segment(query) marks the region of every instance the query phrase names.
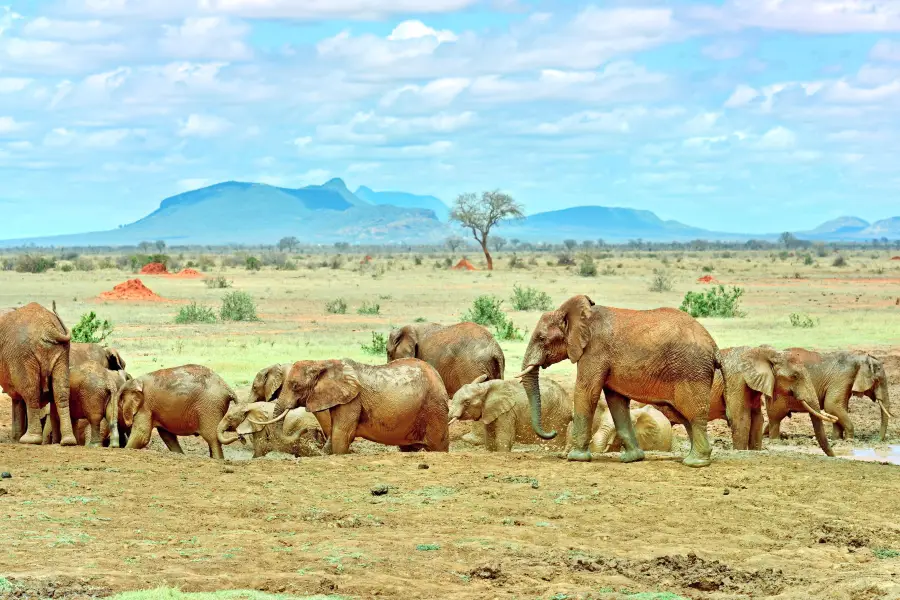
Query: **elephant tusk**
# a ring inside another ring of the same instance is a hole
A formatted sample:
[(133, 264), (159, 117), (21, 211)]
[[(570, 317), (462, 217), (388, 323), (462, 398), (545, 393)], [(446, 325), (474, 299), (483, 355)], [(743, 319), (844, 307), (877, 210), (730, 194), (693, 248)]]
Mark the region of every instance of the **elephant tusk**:
[(452, 425), (458, 421), (458, 418), (454, 417), (449, 421), (448, 426)]
[(515, 379), (520, 379), (533, 371), (537, 366), (538, 365), (530, 365), (530, 366), (520, 373), (514, 376)]
[(825, 421), (829, 422), (834, 423), (838, 422), (838, 418), (824, 411), (819, 411), (815, 410), (812, 406), (805, 401), (801, 402), (808, 411), (815, 416)]
[(877, 402), (880, 408), (884, 413), (886, 415), (890, 418), (894, 418), (893, 416), (887, 409), (884, 405), (882, 401), (878, 400)]
[(282, 414), (268, 421), (259, 422), (252, 419), (248, 417), (248, 421), (253, 424), (261, 426), (264, 426), (275, 423), (285, 418), (289, 411), (285, 410)]

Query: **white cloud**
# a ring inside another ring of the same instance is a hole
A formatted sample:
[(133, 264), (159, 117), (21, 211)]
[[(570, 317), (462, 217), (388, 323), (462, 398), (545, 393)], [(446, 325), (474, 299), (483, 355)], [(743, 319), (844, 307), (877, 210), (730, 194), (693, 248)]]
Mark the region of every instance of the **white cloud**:
[(697, 7), (693, 10), (694, 16), (716, 22), (726, 29), (742, 28), (755, 28), (826, 34), (849, 33), (900, 32), (900, 4), (894, 0), (726, 0), (721, 8)]
[(122, 60), (129, 55), (128, 49), (122, 44), (111, 42), (102, 44), (96, 43), (75, 44), (63, 41), (33, 39), (17, 37), (0, 38), (0, 64), (33, 72), (37, 71), (50, 73), (83, 71), (112, 60)]
[(186, 18), (180, 26), (163, 25), (164, 35), (159, 42), (160, 48), (165, 55), (180, 58), (199, 59), (243, 60), (252, 57), (252, 52), (243, 40), (249, 30), (245, 25), (235, 24), (221, 17)]
[(0, 36), (2, 36), (6, 31), (12, 27), (16, 20), (19, 20), (23, 18), (20, 14), (13, 12), (8, 6), (4, 6), (0, 15)]
[(0, 116), (0, 135), (6, 135), (20, 131), (26, 127), (25, 123), (18, 122), (15, 118), (8, 116)]
[(226, 119), (214, 115), (192, 114), (186, 120), (181, 122), (178, 132), (179, 136), (184, 137), (190, 137), (209, 138), (218, 136), (224, 133), (231, 128), (231, 122)]
[(23, 33), (28, 37), (46, 40), (73, 41), (77, 42), (113, 38), (122, 32), (121, 27), (100, 20), (78, 21), (55, 20), (44, 17), (39, 17), (26, 24), (23, 28)]
[(782, 126), (776, 126), (765, 133), (758, 142), (759, 147), (765, 149), (784, 149), (792, 147), (796, 144), (796, 134), (790, 130)]
[(744, 106), (760, 96), (759, 92), (753, 88), (744, 84), (740, 84), (726, 101), (724, 105), (725, 107), (732, 108)]
[(896, 97), (900, 97), (900, 80), (896, 80), (889, 83), (871, 88), (865, 88), (855, 87), (843, 80), (837, 82), (828, 89), (827, 98), (831, 101), (836, 103), (859, 104), (877, 104)]
[(387, 39), (391, 41), (401, 41), (431, 37), (436, 39), (439, 43), (456, 41), (458, 38), (455, 33), (449, 30), (443, 30), (439, 31), (432, 28), (417, 20), (410, 20), (402, 22), (395, 27)]
[(870, 58), (874, 60), (894, 62), (900, 62), (900, 42), (889, 40), (882, 40), (875, 45), (870, 52)]
[(63, 147), (72, 143), (76, 138), (76, 134), (72, 131), (65, 128), (56, 128), (45, 135), (43, 142), (45, 146), (54, 147)]
[(411, 101), (420, 107), (423, 103), (426, 107), (440, 107), (450, 105), (456, 97), (471, 85), (471, 80), (467, 78), (443, 78), (431, 81), (423, 86), (415, 85), (406, 85), (388, 92), (381, 98), (380, 105), (386, 107), (392, 106), (407, 95), (415, 98)]
[(292, 141), (292, 144), (299, 148), (305, 147), (309, 145), (312, 141), (312, 137), (308, 136), (304, 136), (296, 138)]
[(117, 146), (133, 133), (127, 129), (110, 129), (108, 130), (100, 131), (89, 134), (84, 138), (84, 144), (89, 147), (96, 148), (111, 148)]
[(23, 78), (0, 78), (0, 94), (9, 93), (13, 93), (22, 91), (32, 83), (33, 79)]
[(712, 112), (707, 112), (698, 115), (688, 121), (684, 126), (685, 131), (689, 134), (702, 134), (712, 130), (722, 116), (722, 113)]

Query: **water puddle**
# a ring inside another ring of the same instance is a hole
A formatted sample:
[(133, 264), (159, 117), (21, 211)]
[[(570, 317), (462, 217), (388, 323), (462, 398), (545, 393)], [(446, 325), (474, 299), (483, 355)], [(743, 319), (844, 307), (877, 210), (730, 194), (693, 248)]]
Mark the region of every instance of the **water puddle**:
[(886, 462), (895, 465), (900, 465), (900, 445), (893, 445), (885, 449), (863, 448), (853, 448), (848, 450), (836, 452), (836, 456), (852, 460), (876, 462)]

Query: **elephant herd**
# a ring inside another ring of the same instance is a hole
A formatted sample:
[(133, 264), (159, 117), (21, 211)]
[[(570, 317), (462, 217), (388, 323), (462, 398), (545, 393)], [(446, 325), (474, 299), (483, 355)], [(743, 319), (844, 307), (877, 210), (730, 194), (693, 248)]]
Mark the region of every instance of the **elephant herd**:
[[(361, 438), (407, 451), (449, 451), (450, 426), (459, 421), (473, 422), (464, 440), (492, 451), (510, 451), (514, 444), (553, 440), (564, 429), (568, 460), (588, 462), (593, 454), (621, 449), (622, 462), (640, 461), (647, 450), (671, 451), (673, 423), (685, 426), (691, 446), (683, 464), (697, 468), (711, 464), (707, 422), (724, 418), (730, 426), (735, 450), (761, 450), (766, 408), (769, 438), (779, 438), (781, 420), (795, 412), (809, 413), (819, 446), (833, 457), (823, 422), (831, 422), (835, 438), (853, 438), (854, 428), (847, 409), (851, 395), (868, 396), (881, 410), (880, 438), (884, 440), (891, 415), (885, 366), (872, 356), (848, 352), (818, 353), (796, 348), (780, 350), (767, 346), (719, 349), (709, 332), (692, 317), (676, 309), (630, 310), (596, 305), (587, 295), (577, 295), (540, 317), (525, 351), (521, 374), (504, 380), (505, 360), (502, 349), (487, 329), (471, 322), (445, 326), (434, 323), (411, 324), (390, 333), (386, 365), (369, 365), (350, 360), (311, 360), (267, 366), (255, 376), (248, 399), (241, 401), (227, 383), (205, 366), (191, 365), (162, 369), (134, 378), (125, 372), (125, 361), (117, 351), (94, 344), (73, 343), (58, 314), (35, 303), (0, 313), (0, 388), (12, 398), (12, 440), (27, 444), (83, 445), (90, 426), (90, 444), (138, 449), (148, 446), (154, 428), (170, 451), (181, 452), (178, 436), (200, 435), (207, 443), (212, 458), (223, 458), (222, 445), (251, 440), (255, 458), (276, 450), (300, 456), (348, 453), (354, 439)], [(572, 395), (555, 381), (540, 378), (540, 371), (567, 358), (578, 366)]]

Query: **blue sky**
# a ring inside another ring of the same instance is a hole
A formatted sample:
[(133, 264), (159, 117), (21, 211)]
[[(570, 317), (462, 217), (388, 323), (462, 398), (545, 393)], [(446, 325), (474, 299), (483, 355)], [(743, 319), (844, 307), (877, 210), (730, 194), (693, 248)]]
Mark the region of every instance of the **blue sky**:
[(169, 195), (231, 178), (297, 187), (341, 176), (350, 185), (433, 194), (449, 202), (459, 193), (500, 187), (524, 203), (528, 213), (589, 203), (654, 210), (660, 216), (719, 231), (766, 232), (808, 229), (834, 216), (855, 215), (871, 220), (900, 215), (900, 3), (896, 0), (762, 0), (585, 2), (537, 0), (0, 0), (0, 239), (113, 228), (146, 215)]

